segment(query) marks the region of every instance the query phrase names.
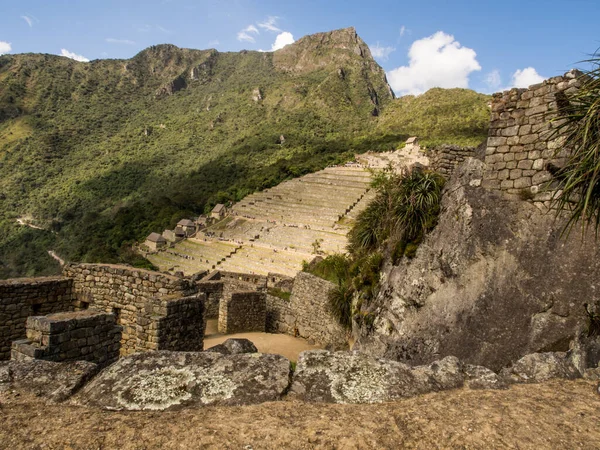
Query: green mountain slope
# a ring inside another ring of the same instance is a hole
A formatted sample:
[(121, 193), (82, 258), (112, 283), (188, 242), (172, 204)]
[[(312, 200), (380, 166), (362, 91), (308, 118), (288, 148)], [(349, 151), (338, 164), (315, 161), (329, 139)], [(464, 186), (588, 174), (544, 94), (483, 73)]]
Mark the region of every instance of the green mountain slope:
[(487, 138), (487, 131), (490, 118), (490, 110), (488, 106), (491, 96), (478, 93), (471, 90), (455, 88), (451, 89), (433, 88), (419, 96), (408, 95), (397, 99), (389, 104), (384, 110), (378, 122), (378, 133), (405, 133), (421, 137), (420, 141), (424, 144), (430, 146), (447, 143), (470, 146), (476, 146)]
[[(380, 67), (373, 59), (367, 46), (352, 28), (308, 36), (274, 53), (249, 52), (232, 53), (183, 49), (168, 44), (148, 48), (129, 60), (99, 60), (84, 64), (58, 56), (31, 54), (0, 56), (0, 278), (56, 272), (56, 263), (45, 253), (49, 248), (69, 260), (142, 263), (128, 249), (131, 243), (151, 232), (173, 225), (179, 218), (202, 212), (218, 202), (241, 199), (245, 194), (348, 158), (355, 152), (393, 148), (413, 131), (405, 131), (395, 115), (386, 113), (396, 102)], [(45, 230), (18, 225), (18, 218)]]

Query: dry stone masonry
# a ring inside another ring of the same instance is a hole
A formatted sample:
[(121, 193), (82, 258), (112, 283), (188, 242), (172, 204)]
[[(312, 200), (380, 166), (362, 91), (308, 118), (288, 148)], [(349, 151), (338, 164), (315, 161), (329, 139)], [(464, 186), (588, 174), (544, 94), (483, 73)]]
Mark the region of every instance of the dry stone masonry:
[(564, 164), (566, 154), (564, 150), (560, 150), (561, 142), (553, 137), (553, 120), (560, 119), (561, 110), (568, 106), (567, 95), (577, 89), (580, 84), (578, 71), (571, 71), (562, 76), (555, 77), (525, 89), (513, 89), (500, 93), (494, 94), (491, 106), (492, 112), (485, 161), (487, 167), (482, 184), (485, 188), (521, 196), (525, 198), (531, 197), (536, 203), (544, 202), (548, 208), (553, 194), (547, 187), (552, 178), (549, 168), (553, 166), (560, 167)]
[(57, 313), (46, 316), (32, 316), (27, 319), (27, 339), (13, 342), (12, 351), (12, 359), (18, 360), (39, 359), (58, 362), (80, 360), (93, 362), (102, 365), (111, 363), (118, 360), (122, 328), (116, 324), (115, 315), (91, 310), (86, 311)]
[(169, 300), (193, 294), (196, 289), (190, 280), (145, 270), (113, 265), (82, 264), (67, 266), (64, 270), (65, 275), (73, 279), (77, 309), (84, 309), (91, 307), (98, 310), (114, 313), (117, 318), (117, 323), (123, 327), (121, 350), (122, 355), (133, 353), (137, 350), (151, 348), (159, 344), (155, 339), (146, 342), (145, 338), (157, 332), (151, 324), (167, 313)]
[(258, 292), (248, 291), (250, 292), (234, 292), (222, 299), (220, 303), (218, 326), (219, 333), (229, 334), (243, 332), (264, 332), (266, 321), (266, 293)]
[(0, 360), (9, 359), (11, 351), (11, 342), (25, 338), (25, 325), (28, 317), (34, 315), (43, 315), (58, 312), (71, 310), (73, 299), (73, 280), (63, 277), (41, 277), (33, 279), (26, 278), (0, 281)]
[(347, 333), (336, 321), (329, 311), (328, 293), (335, 285), (328, 281), (304, 272), (300, 272), (295, 279), (290, 300), (286, 300), (272, 296), (268, 296), (268, 331), (284, 333), (303, 338), (321, 345), (336, 349), (347, 348)]
[(436, 171), (447, 177), (451, 176), (455, 168), (467, 158), (476, 156), (476, 147), (462, 147), (455, 145), (443, 145), (429, 151), (430, 156), (429, 157), (431, 168)]

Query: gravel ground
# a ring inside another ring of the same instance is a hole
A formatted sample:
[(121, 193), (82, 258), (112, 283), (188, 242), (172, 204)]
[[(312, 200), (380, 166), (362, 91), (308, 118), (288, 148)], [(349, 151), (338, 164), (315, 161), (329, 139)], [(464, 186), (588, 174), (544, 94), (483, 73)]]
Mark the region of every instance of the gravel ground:
[(295, 449), (326, 448), (353, 449), (440, 448), (483, 449), (506, 448), (564, 449), (577, 448), (600, 449), (600, 400), (595, 383), (587, 381), (566, 381), (558, 380), (538, 385), (516, 385), (505, 391), (476, 391), (465, 389), (429, 394), (392, 403), (373, 405), (351, 405), (311, 404), (288, 400), (241, 407), (217, 407), (169, 412), (129, 412), (107, 411), (64, 405), (46, 405), (39, 399), (8, 393), (0, 394), (0, 449), (51, 449), (58, 448), (81, 449), (220, 448), (233, 449)]

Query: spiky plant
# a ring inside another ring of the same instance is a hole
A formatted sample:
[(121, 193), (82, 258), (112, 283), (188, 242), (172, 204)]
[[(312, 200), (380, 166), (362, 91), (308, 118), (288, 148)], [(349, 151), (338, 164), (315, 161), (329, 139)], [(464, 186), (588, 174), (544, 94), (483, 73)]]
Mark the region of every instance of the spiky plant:
[(590, 225), (594, 226), (597, 238), (600, 222), (600, 53), (596, 52), (587, 62), (591, 64), (592, 69), (584, 72), (579, 78), (581, 85), (579, 89), (567, 96), (568, 104), (559, 110), (559, 114), (555, 122), (557, 126), (552, 138), (559, 138), (562, 142), (562, 148), (567, 149), (569, 154), (566, 164), (560, 171), (559, 183), (560, 189), (555, 197), (554, 204), (558, 211), (569, 211), (570, 217), (564, 231), (568, 232), (577, 222), (581, 221), (582, 233), (585, 233), (586, 227)]

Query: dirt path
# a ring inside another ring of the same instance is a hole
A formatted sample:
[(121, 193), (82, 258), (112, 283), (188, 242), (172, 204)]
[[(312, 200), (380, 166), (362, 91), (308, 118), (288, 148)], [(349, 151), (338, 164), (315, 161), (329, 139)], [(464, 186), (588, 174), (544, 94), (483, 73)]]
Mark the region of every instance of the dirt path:
[(600, 449), (600, 397), (595, 391), (596, 383), (581, 381), (555, 381), (540, 385), (519, 385), (505, 391), (482, 391), (460, 390), (429, 394), (393, 403), (377, 405), (344, 405), (308, 404), (291, 401), (274, 402), (244, 407), (209, 407), (204, 409), (169, 412), (120, 412), (95, 410), (62, 405), (44, 406), (37, 399), (4, 398), (4, 405), (0, 409), (0, 449), (38, 448), (103, 449), (197, 448), (220, 449), (299, 449), (322, 448), (350, 449), (445, 448), (478, 449), (512, 448), (529, 449)]
[(212, 319), (207, 321), (207, 325), (205, 334), (204, 347), (206, 349), (219, 344), (230, 338), (244, 338), (249, 340), (254, 343), (260, 353), (267, 353), (280, 354), (292, 361), (297, 361), (299, 353), (306, 350), (312, 350), (322, 348), (318, 346), (311, 345), (305, 340), (282, 334), (278, 334), (254, 332), (240, 333), (225, 335), (217, 333), (217, 319)]

